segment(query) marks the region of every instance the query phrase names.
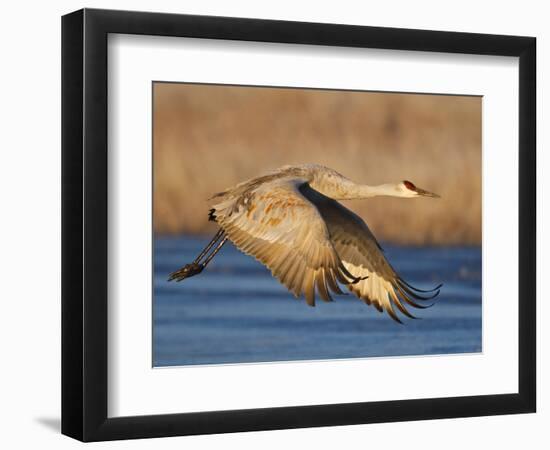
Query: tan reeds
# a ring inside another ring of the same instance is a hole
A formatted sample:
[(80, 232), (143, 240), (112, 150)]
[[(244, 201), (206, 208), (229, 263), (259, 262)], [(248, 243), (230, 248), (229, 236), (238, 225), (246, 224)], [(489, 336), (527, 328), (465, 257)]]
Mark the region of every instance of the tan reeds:
[(380, 240), (404, 244), (479, 244), (481, 240), (481, 98), (473, 97), (217, 86), (155, 83), (154, 90), (154, 226), (157, 233), (202, 233), (214, 231), (215, 225), (208, 222), (208, 198), (216, 192), (281, 165), (314, 162), (334, 168), (354, 181), (375, 184), (408, 179), (420, 187), (440, 194), (442, 198), (406, 200), (388, 198), (349, 202), (348, 206), (364, 218)]

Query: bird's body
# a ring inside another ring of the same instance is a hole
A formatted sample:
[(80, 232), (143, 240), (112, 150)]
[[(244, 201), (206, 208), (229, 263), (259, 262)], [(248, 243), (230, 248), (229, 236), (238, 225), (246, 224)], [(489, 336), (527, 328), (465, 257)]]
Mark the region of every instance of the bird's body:
[[(297, 297), (304, 295), (308, 304), (314, 307), (316, 292), (324, 301), (332, 301), (331, 293), (343, 294), (338, 283), (344, 285), (364, 302), (386, 312), (396, 321), (400, 321), (394, 310), (394, 306), (407, 316), (413, 317), (404, 305), (423, 308), (416, 300), (426, 300), (437, 296), (439, 286), (425, 295), (401, 279), (386, 259), (380, 246), (364, 221), (336, 200), (366, 198), (383, 195), (409, 198), (436, 195), (417, 188), (410, 182), (372, 186), (356, 184), (332, 169), (314, 164), (285, 166), (267, 174), (244, 182), (211, 197), (210, 219), (216, 221), (221, 228), (217, 235), (222, 241), (202, 266), (198, 264), (199, 258), (194, 262), (199, 273), (228, 238), (243, 252), (255, 258), (270, 269), (272, 274)], [(189, 265), (171, 275), (171, 279), (182, 279), (193, 274), (188, 273)]]

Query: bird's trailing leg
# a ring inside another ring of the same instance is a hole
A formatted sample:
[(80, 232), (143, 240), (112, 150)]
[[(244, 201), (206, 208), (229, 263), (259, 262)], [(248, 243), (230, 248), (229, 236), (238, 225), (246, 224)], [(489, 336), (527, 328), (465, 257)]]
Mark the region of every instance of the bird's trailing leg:
[[(206, 266), (219, 251), (228, 239), (223, 230), (220, 229), (206, 247), (201, 252), (192, 263), (187, 264), (178, 270), (170, 274), (168, 281), (176, 280), (177, 281), (181, 281), (185, 279), (201, 273)], [(217, 243), (217, 246), (208, 255), (208, 253)]]

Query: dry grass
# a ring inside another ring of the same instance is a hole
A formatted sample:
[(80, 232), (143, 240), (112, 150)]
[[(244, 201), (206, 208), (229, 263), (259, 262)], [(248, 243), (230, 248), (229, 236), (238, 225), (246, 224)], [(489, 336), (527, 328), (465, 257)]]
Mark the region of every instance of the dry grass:
[(154, 89), (154, 226), (157, 233), (201, 233), (213, 231), (215, 226), (207, 221), (208, 206), (206, 200), (214, 193), (241, 181), (282, 165), (315, 162), (335, 169), (357, 182), (376, 184), (409, 179), (419, 186), (442, 195), (440, 200), (426, 199), (405, 200), (385, 198), (348, 202), (348, 206), (362, 216), (380, 240), (406, 244), (479, 244), (481, 240), (481, 98), (472, 97), (260, 88), (156, 83)]

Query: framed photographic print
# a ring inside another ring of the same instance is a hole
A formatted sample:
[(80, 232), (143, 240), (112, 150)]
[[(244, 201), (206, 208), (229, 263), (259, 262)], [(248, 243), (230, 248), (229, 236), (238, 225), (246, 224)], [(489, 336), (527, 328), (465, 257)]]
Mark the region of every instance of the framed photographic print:
[(534, 412), (536, 403), (535, 178), (535, 38), (311, 23), (84, 9), (62, 17), (62, 172), (63, 178), (62, 433), (84, 441), (91, 441)]

